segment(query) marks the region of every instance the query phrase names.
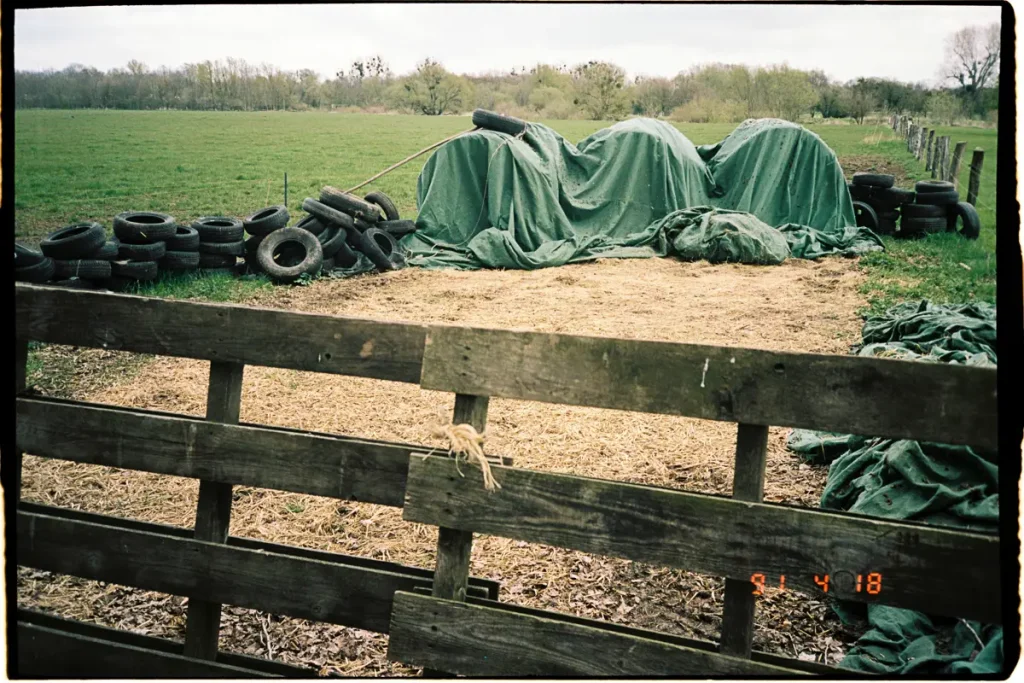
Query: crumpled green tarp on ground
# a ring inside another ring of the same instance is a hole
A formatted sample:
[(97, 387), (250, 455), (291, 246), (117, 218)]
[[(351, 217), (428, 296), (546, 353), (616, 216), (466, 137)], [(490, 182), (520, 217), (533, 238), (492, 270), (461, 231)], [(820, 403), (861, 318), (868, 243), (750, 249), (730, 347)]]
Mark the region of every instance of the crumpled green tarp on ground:
[[(521, 138), (483, 129), (444, 144), (428, 161), (418, 179), (418, 231), (402, 239), (411, 265), (427, 267), (536, 269), (605, 257), (630, 258), (675, 255), (691, 259), (709, 257), (748, 263), (778, 263), (786, 257), (814, 258), (830, 254), (858, 254), (883, 249), (880, 239), (866, 228), (857, 228), (846, 181), (834, 153), (817, 135), (795, 124), (774, 119), (748, 120), (717, 145), (698, 148), (673, 126), (661, 121), (640, 118), (624, 121), (602, 130), (573, 145), (545, 125), (530, 123)], [(776, 234), (760, 226), (779, 228), (790, 247), (784, 257)], [(706, 221), (703, 214), (712, 209), (734, 212), (730, 219), (717, 214)], [(736, 212), (748, 214), (758, 224), (736, 217)], [(695, 247), (708, 244), (706, 253)]]
[[(792, 430), (787, 445), (810, 463), (831, 465), (820, 507), (893, 519), (907, 520), (993, 533), (998, 531), (998, 462), (996, 453), (986, 453), (967, 447), (799, 430)], [(843, 668), (873, 673), (906, 674), (996, 673), (1003, 665), (1002, 627), (929, 616), (914, 611), (881, 605), (839, 604), (835, 608), (844, 620), (864, 611), (872, 628), (861, 638), (839, 665)], [(929, 362), (994, 366), (996, 362), (996, 308), (984, 303), (958, 306), (911, 302), (894, 307), (884, 315), (866, 320), (862, 333), (864, 344), (858, 355), (877, 355)], [(979, 646), (972, 629), (984, 644)]]

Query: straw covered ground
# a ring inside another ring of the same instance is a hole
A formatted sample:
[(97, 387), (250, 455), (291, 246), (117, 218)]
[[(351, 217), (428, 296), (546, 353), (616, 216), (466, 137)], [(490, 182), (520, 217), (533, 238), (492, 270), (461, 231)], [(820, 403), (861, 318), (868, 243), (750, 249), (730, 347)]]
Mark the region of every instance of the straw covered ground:
[[(828, 259), (817, 262), (790, 260), (780, 266), (718, 265), (652, 260), (610, 260), (538, 271), (404, 271), (258, 293), (248, 304), (347, 316), (841, 354), (859, 340), (860, 274), (852, 260)], [(513, 456), (516, 466), (724, 494), (731, 492), (735, 424), (492, 399), (488, 420), (487, 452)], [(501, 581), (501, 600), (716, 641), (720, 626), (724, 580), (716, 578), (498, 538), (480, 537), (473, 547), (472, 574)], [(431, 434), (441, 415), (451, 416), (453, 396), (390, 382), (251, 367), (245, 370), (242, 421), (442, 446)], [(236, 486), (230, 533), (432, 568), (437, 529), (403, 522), (398, 509)], [(196, 481), (25, 457), (23, 493), (28, 500), (189, 527), (193, 522), (198, 485)], [(386, 636), (228, 607), (223, 618), (221, 648), (313, 667), (324, 673), (367, 676), (413, 674), (415, 670), (386, 662)], [(19, 569), (19, 604), (148, 634), (182, 639), (187, 599)], [(62, 394), (98, 402), (203, 415), (209, 363), (164, 357), (131, 368), (114, 352), (91, 352), (75, 361), (90, 364), (86, 375), (109, 374), (108, 381), (71, 381)], [(835, 664), (857, 633), (839, 623), (825, 602), (797, 593), (768, 589), (757, 609), (755, 648)], [(785, 449), (786, 430), (771, 429), (765, 500), (817, 507), (827, 470), (803, 465)], [(51, 346), (41, 357), (67, 358), (68, 350)]]

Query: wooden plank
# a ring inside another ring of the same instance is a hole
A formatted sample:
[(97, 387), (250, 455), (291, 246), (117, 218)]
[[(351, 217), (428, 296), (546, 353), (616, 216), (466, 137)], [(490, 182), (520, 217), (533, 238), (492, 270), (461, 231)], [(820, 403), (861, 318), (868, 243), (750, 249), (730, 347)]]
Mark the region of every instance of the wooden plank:
[(16, 283), (16, 332), (19, 338), (71, 345), (356, 376), (415, 383), (419, 379), (425, 328), (419, 325), (374, 321), (241, 306), (183, 301)]
[[(755, 597), (749, 580), (740, 580), (727, 578), (725, 582), (721, 643), (720, 651), (725, 654), (748, 658), (751, 656), (754, 628)], [(768, 426), (740, 424), (738, 428), (733, 494), (733, 499), (752, 502), (763, 502), (768, 436)]]
[(19, 511), (17, 521), (17, 556), (19, 565), (133, 587), (260, 610), (266, 612), (387, 633), (394, 591), (431, 586), (431, 582), (417, 577), (207, 542)]
[(431, 668), (440, 667), (455, 674), (492, 677), (572, 676), (605, 677), (621, 676), (798, 675), (802, 672), (744, 659), (568, 622), (552, 620), (514, 612), (403, 592), (396, 595), (387, 655), (389, 660)]
[[(501, 490), (485, 491), (478, 468), (459, 475), (451, 462), (439, 457), (413, 455), (402, 518), (412, 521), (617, 557), (742, 580), (762, 573), (772, 587), (785, 575), (785, 588), (816, 594), (824, 592), (815, 579), (830, 575), (827, 594), (838, 599), (889, 604), (936, 614), (997, 623), (1001, 622), (999, 537), (919, 524), (899, 523), (863, 516), (733, 500), (729, 498), (520, 469), (492, 467)], [(870, 593), (866, 584), (872, 573), (881, 576), (879, 591)], [(856, 590), (856, 575), (862, 576), (860, 591)]]
[(973, 152), (970, 166), (970, 170), (968, 192), (966, 202), (975, 207), (978, 195), (980, 186), (980, 179), (983, 166), (984, 150), (980, 148), (976, 148)]
[[(232, 484), (200, 479), (195, 529), (195, 539), (223, 544), (228, 539), (232, 498)], [(211, 362), (207, 402), (207, 421), (235, 424), (239, 421), (244, 365), (219, 361)], [(219, 603), (200, 600), (190, 600), (186, 620), (185, 655), (200, 659), (215, 660), (219, 647), (219, 635), (221, 608)]]
[[(159, 638), (85, 622), (68, 619), (30, 609), (18, 608), (17, 613), (17, 623), (43, 627), (65, 633), (88, 637), (119, 645), (125, 645), (172, 655), (183, 655), (183, 642)], [(251, 670), (270, 676), (293, 678), (311, 678), (317, 675), (315, 670), (286, 664), (282, 662), (228, 652), (218, 652), (216, 660), (219, 664)]]
[[(547, 619), (582, 625), (605, 630), (712, 652), (720, 652), (718, 643), (690, 638), (668, 633), (633, 627), (618, 623), (581, 617), (569, 614), (532, 608), (512, 603), (467, 596), (466, 603)], [(834, 674), (837, 668), (816, 662), (807, 662), (756, 650), (751, 653), (750, 658), (757, 662), (819, 674)], [(431, 592), (424, 588), (418, 588), (413, 591), (417, 595), (430, 596)]]
[(426, 389), (526, 400), (677, 415), (707, 419), (804, 428), (872, 436), (915, 439), (998, 449), (995, 369), (863, 357), (791, 353), (686, 344), (435, 326), (428, 331), (421, 386)]
[[(24, 390), (26, 385), (28, 350), (28, 340), (16, 339), (14, 343), (16, 396)], [(6, 460), (15, 471), (10, 479), (12, 486), (10, 498), (15, 501), (20, 500), (23, 457), (23, 451), (16, 448)]]
[(927, 153), (925, 171), (932, 171), (933, 161), (933, 148), (935, 136), (935, 131), (933, 128), (929, 133), (927, 145)]
[[(230, 546), (266, 553), (272, 553), (353, 567), (362, 567), (390, 573), (397, 573), (432, 582), (434, 571), (430, 569), (369, 558), (268, 542), (245, 537), (229, 536), (226, 543)], [(20, 511), (150, 533), (168, 535), (185, 539), (193, 539), (193, 529), (148, 522), (23, 501), (17, 506)], [(497, 600), (499, 596), (500, 583), (493, 580), (470, 576), (468, 594), (475, 597)]]
[(967, 143), (964, 141), (956, 142), (952, 157), (949, 174), (951, 183), (952, 181), (956, 187), (959, 188), (959, 177), (963, 154)]
[(78, 679), (89, 678), (259, 678), (272, 676), (262, 672), (211, 661), (198, 660), (182, 655), (159, 651), (82, 635), (28, 623), (19, 623), (17, 629), (17, 656), (18, 676), (29, 677)]

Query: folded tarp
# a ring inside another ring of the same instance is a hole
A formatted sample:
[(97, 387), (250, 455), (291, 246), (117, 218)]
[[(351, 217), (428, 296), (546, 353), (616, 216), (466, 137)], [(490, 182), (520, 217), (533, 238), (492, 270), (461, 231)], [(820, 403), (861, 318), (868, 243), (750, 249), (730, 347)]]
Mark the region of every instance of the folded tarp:
[(673, 126), (659, 120), (631, 119), (601, 130), (574, 146), (545, 125), (530, 123), (520, 138), (484, 129), (459, 138), (440, 148), (426, 163), (418, 182), (418, 231), (401, 240), (411, 265), (427, 267), (534, 269), (607, 257), (629, 258), (674, 255), (689, 259), (731, 260), (748, 263), (777, 263), (787, 257), (815, 258), (829, 254), (854, 254), (883, 249), (879, 238), (865, 228), (857, 228), (847, 185), (835, 155), (817, 135), (797, 125), (774, 119), (747, 121), (717, 145), (698, 148)]

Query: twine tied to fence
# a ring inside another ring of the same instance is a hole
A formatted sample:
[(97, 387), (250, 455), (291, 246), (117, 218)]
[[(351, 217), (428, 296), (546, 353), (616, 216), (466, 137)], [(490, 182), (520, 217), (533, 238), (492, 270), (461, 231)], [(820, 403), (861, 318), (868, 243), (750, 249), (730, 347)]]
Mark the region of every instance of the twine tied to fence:
[(455, 457), (457, 471), (461, 476), (465, 476), (458, 468), (460, 459), (477, 463), (481, 467), (485, 490), (492, 491), (501, 488), (500, 484), (495, 480), (482, 447), (486, 436), (478, 432), (472, 425), (466, 424), (457, 425), (451, 423), (436, 426), (431, 432), (435, 437), (448, 439), (448, 453)]

